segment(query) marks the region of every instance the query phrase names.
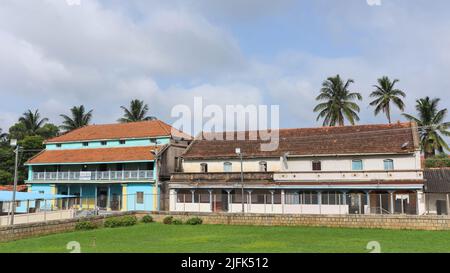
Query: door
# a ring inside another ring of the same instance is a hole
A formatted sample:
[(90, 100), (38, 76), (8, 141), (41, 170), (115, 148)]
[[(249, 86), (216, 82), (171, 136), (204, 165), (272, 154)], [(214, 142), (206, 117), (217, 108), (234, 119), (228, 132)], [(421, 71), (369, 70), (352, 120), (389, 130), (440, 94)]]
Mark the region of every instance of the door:
[(222, 210), (223, 212), (227, 212), (229, 211), (228, 194), (226, 191), (222, 191), (221, 197), (222, 205)]
[(364, 214), (363, 209), (362, 200), (362, 196), (359, 194), (355, 193), (351, 193), (349, 196), (349, 214)]
[(438, 200), (437, 199), (436, 204), (437, 215), (447, 215), (447, 207), (446, 200)]
[(117, 194), (113, 194), (111, 200), (111, 210), (116, 211), (120, 210), (120, 196)]
[(107, 207), (107, 201), (108, 189), (105, 187), (98, 187), (97, 190), (97, 207), (99, 207), (101, 209), (106, 209)]

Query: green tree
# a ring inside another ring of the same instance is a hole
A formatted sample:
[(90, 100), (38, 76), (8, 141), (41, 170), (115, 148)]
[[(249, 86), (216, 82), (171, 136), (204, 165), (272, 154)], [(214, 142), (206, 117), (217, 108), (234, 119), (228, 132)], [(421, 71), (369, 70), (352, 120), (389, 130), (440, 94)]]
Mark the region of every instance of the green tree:
[(444, 122), (447, 114), (447, 109), (438, 110), (438, 104), (440, 100), (439, 98), (430, 99), (427, 95), (427, 97), (416, 100), (416, 105), (415, 107), (419, 117), (415, 117), (409, 114), (403, 114), (408, 120), (416, 122), (419, 128), (421, 146), (426, 158), (434, 156), (437, 150), (440, 153), (444, 153), (444, 149), (450, 151), (449, 147), (441, 135), (446, 136), (450, 136), (449, 128), (450, 122)]
[(397, 78), (392, 81), (386, 76), (378, 79), (378, 85), (373, 86), (377, 89), (371, 93), (370, 97), (376, 98), (369, 104), (375, 107), (374, 114), (378, 115), (381, 111), (385, 113), (388, 120), (389, 124), (391, 123), (391, 110), (390, 106), (391, 102), (396, 106), (403, 112), (405, 105), (402, 99), (406, 97), (406, 94), (402, 90), (394, 88), (395, 84), (400, 81)]
[(136, 99), (130, 102), (130, 104), (129, 108), (125, 107), (126, 106), (121, 106), (121, 108), (124, 112), (124, 116), (118, 120), (119, 122), (124, 123), (141, 121), (150, 120), (154, 120), (157, 118), (152, 116), (147, 116), (147, 111), (148, 113), (149, 108), (147, 104), (144, 104), (144, 101), (143, 101)]
[(55, 137), (59, 135), (59, 127), (51, 123), (47, 123), (42, 127), (37, 130), (37, 135), (42, 137), (45, 139), (51, 138)]
[(27, 111), (22, 114), (22, 117), (19, 118), (19, 122), (22, 122), (25, 126), (26, 129), (28, 133), (28, 135), (37, 135), (38, 130), (48, 121), (48, 118), (41, 118), (41, 116), (38, 109), (34, 113), (30, 110)]
[(92, 117), (93, 110), (91, 109), (90, 111), (86, 112), (84, 105), (80, 105), (79, 107), (75, 106), (74, 107), (70, 109), (71, 113), (71, 116), (63, 115), (65, 114), (60, 115), (63, 119), (63, 125), (59, 126), (64, 130), (69, 131), (89, 125), (90, 121), (91, 121)]
[(351, 79), (347, 80), (344, 84), (339, 74), (334, 77), (330, 77), (325, 81), (323, 82), (320, 94), (316, 99), (318, 101), (323, 101), (314, 108), (314, 112), (319, 112), (317, 120), (324, 119), (323, 126), (337, 126), (335, 125), (343, 126), (346, 118), (353, 126), (359, 119), (358, 114), (360, 110), (359, 105), (353, 101), (358, 100), (362, 100), (362, 97), (360, 93), (348, 91), (350, 84), (355, 82)]
[(9, 129), (9, 133), (10, 139), (14, 139), (21, 140), (25, 138), (29, 133), (24, 123), (20, 122), (16, 123), (12, 126)]

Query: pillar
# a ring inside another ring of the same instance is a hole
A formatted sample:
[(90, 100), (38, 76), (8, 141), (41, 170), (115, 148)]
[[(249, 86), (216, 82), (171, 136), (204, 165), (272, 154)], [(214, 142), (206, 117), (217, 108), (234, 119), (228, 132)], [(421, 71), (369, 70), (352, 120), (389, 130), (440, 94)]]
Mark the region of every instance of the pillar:
[(107, 201), (107, 210), (110, 210), (111, 208), (111, 187), (112, 186), (108, 185)]
[(367, 211), (367, 212), (365, 213), (370, 214), (370, 191), (366, 191), (365, 193), (366, 195)]
[(394, 214), (394, 197), (393, 195), (394, 191), (389, 191), (390, 203), (390, 213), (393, 214)]
[(82, 199), (83, 201), (82, 197), (83, 199), (82, 195), (83, 197), (82, 189), (82, 185), (81, 186), (80, 184), (79, 189), (80, 187), (79, 192), (80, 195), (79, 206), (81, 210), (83, 206), (82, 204), (83, 202)]
[(191, 192), (191, 203), (195, 203), (195, 190), (190, 190)]
[(274, 191), (272, 190), (270, 191), (271, 195), (271, 209), (273, 213), (274, 205)]
[(231, 205), (232, 207), (231, 198), (231, 191), (233, 190), (226, 190), (227, 194), (228, 210), (229, 212), (232, 211)]
[(450, 215), (450, 194), (447, 193), (446, 196), (447, 213), (447, 215)]
[(208, 190), (209, 194), (210, 208), (212, 212), (214, 212), (213, 203), (213, 199), (212, 201), (213, 195), (212, 196), (213, 190)]
[(285, 190), (283, 190), (285, 189), (281, 190), (281, 201), (282, 209), (282, 213), (284, 213), (285, 209)]
[(122, 184), (122, 211), (127, 211), (128, 207), (127, 209), (127, 184)]
[(344, 191), (343, 190), (342, 195), (343, 199), (342, 197), (343, 201), (342, 204), (345, 205), (347, 205), (346, 195), (347, 193), (348, 192)]

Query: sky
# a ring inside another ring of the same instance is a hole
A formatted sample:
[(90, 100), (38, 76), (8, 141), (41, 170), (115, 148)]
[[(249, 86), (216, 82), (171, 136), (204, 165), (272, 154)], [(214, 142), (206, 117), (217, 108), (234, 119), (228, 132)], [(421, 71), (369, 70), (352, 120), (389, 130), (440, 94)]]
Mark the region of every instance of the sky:
[[(60, 114), (67, 114), (72, 106), (84, 104), (87, 109), (93, 109), (93, 123), (114, 123), (122, 114), (120, 107), (135, 98), (143, 100), (149, 105), (151, 114), (169, 123), (174, 121), (170, 110), (177, 104), (193, 105), (193, 97), (202, 97), (205, 104), (230, 105), (280, 105), (280, 127), (312, 127), (320, 125), (313, 110), (322, 82), (328, 77), (339, 74), (345, 79), (352, 78), (355, 82), (349, 89), (361, 93), (365, 99), (361, 102), (360, 123), (386, 123), (386, 116), (374, 116), (369, 97), (377, 78), (386, 75), (400, 80), (397, 87), (407, 92), (405, 112), (415, 114), (414, 105), (416, 99), (426, 96), (441, 98), (440, 108), (449, 108), (450, 72), (450, 2), (446, 0), (300, 0), (232, 0), (222, 1), (200, 0), (161, 1), (145, 0), (2, 0), (0, 4), (0, 126), (5, 132), (26, 109), (38, 110), (53, 123), (61, 124)], [(394, 110), (393, 121), (403, 120), (399, 112)]]

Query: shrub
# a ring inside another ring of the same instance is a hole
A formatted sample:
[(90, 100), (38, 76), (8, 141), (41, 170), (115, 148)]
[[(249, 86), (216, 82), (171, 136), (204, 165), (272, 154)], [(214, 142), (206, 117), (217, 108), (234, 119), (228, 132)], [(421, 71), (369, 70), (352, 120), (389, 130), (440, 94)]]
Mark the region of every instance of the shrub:
[(195, 217), (188, 219), (186, 222), (186, 224), (191, 225), (199, 225), (203, 223), (203, 220), (201, 218), (197, 217)]
[(142, 217), (141, 221), (144, 223), (149, 223), (153, 222), (153, 219), (151, 215), (146, 215)]
[(75, 228), (75, 230), (90, 230), (98, 228), (98, 226), (92, 222), (88, 221), (84, 221), (76, 223)]
[(164, 218), (163, 221), (164, 224), (172, 224), (173, 220), (173, 216), (168, 216)]
[(122, 217), (115, 217), (106, 219), (104, 225), (106, 227), (112, 228), (116, 227), (127, 226), (131, 226), (136, 224), (137, 222), (137, 218), (134, 216), (124, 216)]
[(173, 225), (182, 225), (183, 223), (181, 219), (173, 219), (172, 222)]

